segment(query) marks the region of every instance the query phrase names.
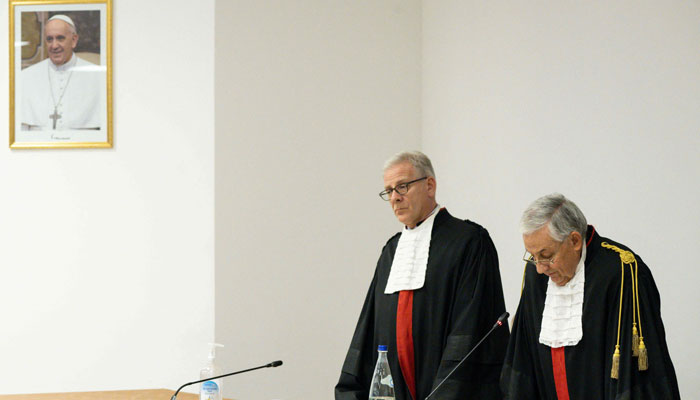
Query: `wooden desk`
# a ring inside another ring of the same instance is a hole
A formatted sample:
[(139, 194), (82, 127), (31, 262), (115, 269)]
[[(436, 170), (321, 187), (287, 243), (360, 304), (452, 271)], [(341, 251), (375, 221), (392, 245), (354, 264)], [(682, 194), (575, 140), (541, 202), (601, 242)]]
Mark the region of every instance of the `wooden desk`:
[[(59, 393), (31, 394), (0, 395), (0, 400), (169, 400), (176, 391), (167, 389), (151, 389), (149, 390), (133, 390), (111, 391), (85, 392)], [(178, 400), (199, 400), (199, 395), (195, 394), (180, 392), (177, 397)]]

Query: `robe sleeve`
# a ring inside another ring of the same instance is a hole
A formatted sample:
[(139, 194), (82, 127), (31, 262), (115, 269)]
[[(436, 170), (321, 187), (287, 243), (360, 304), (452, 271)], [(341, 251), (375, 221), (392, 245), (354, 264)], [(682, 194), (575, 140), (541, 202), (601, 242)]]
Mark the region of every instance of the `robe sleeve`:
[(349, 349), (342, 367), (340, 378), (335, 388), (335, 400), (366, 400), (369, 394), (368, 392), (372, 377), (375, 362), (373, 340), (374, 328), (373, 324), (375, 311), (374, 299), (377, 281), (377, 271), (369, 288)]
[[(452, 303), (449, 332), (446, 338), (441, 360), (432, 388), (436, 387), (491, 328), (498, 318), (505, 310), (497, 253), (492, 241), (485, 229), (479, 227), (479, 231), (466, 247), (461, 262), (461, 271)], [(495, 330), (445, 382), (435, 394), (436, 398), (447, 399), (481, 398), (486, 399), (502, 398), (498, 383), (509, 335), (507, 325)]]
[(531, 292), (534, 288), (536, 275), (533, 267), (528, 266), (524, 288), (513, 322), (510, 339), (505, 358), (500, 380), (501, 387), (506, 399), (527, 399), (546, 398), (539, 393), (537, 381), (542, 378), (535, 372), (541, 370), (537, 351), (537, 342), (533, 342), (532, 338), (537, 337), (532, 320), (526, 317), (532, 312), (523, 310), (532, 310), (534, 301)]
[[(646, 399), (680, 399), (679, 389), (675, 372), (668, 350), (663, 323), (661, 318), (660, 301), (660, 296), (650, 271), (637, 255), (639, 266), (639, 275), (638, 279), (641, 322), (644, 343), (648, 353), (648, 370), (639, 372), (638, 363), (638, 357), (633, 357), (630, 351), (621, 351), (620, 370), (619, 382), (613, 381), (609, 388), (611, 392), (608, 397), (612, 399), (623, 398)], [(627, 294), (625, 308), (628, 312), (623, 318), (623, 323), (626, 328), (632, 325), (631, 310), (630, 304), (632, 296), (630, 291), (624, 290)], [(631, 335), (627, 334), (621, 338), (621, 349), (631, 349)], [(626, 278), (630, 278), (631, 282), (631, 276), (626, 273)]]

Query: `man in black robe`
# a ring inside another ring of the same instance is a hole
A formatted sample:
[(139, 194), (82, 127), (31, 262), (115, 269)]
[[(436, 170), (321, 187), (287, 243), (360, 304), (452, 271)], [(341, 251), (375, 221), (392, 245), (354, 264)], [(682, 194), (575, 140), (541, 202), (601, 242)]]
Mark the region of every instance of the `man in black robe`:
[(639, 256), (621, 244), (600, 236), (574, 203), (558, 193), (537, 199), (523, 214), (521, 228), (526, 249), (526, 268), (520, 302), (514, 321), (501, 379), (501, 385), (507, 399), (680, 399), (675, 372), (668, 352), (660, 310), (659, 294), (650, 271)]
[[(476, 223), (452, 217), (445, 209), (438, 206), (435, 199), (436, 181), (430, 160), (420, 152), (397, 154), (384, 167), (384, 191), (379, 195), (389, 202), (398, 220), (405, 226), (404, 230), (391, 238), (382, 250), (335, 392), (336, 400), (367, 399), (377, 355), (377, 345), (388, 345), (388, 357), (397, 400), (424, 399), (488, 331), (505, 309), (496, 251), (487, 231)], [(435, 399), (501, 399), (498, 381), (508, 337), (508, 329), (500, 328), (493, 333), (450, 377), (434, 394)]]

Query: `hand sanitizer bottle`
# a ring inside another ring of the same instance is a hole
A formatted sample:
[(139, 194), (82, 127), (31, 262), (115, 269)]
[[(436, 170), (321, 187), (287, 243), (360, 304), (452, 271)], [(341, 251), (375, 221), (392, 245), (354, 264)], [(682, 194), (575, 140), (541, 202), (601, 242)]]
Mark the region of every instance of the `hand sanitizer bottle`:
[[(222, 390), (221, 379), (217, 379), (215, 380), (211, 380), (201, 383), (200, 392), (200, 400), (222, 400)], [(200, 379), (205, 379), (211, 377), (221, 375), (220, 369), (215, 365), (216, 347), (224, 347), (223, 345), (215, 343), (209, 343), (210, 347), (207, 366), (200, 371)]]

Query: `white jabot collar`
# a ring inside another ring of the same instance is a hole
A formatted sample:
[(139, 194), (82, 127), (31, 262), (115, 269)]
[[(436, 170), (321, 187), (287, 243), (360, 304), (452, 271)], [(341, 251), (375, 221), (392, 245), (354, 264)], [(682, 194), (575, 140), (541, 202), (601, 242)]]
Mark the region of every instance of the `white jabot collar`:
[(405, 226), (401, 234), (393, 260), (387, 284), (384, 293), (389, 294), (404, 290), (414, 290), (422, 288), (424, 284), (434, 219), (440, 208), (438, 204), (428, 217), (418, 226), (412, 229)]
[(583, 243), (581, 257), (572, 279), (563, 286), (558, 286), (549, 278), (544, 307), (539, 342), (553, 348), (576, 345), (582, 338), (582, 313), (585, 278), (586, 243)]

